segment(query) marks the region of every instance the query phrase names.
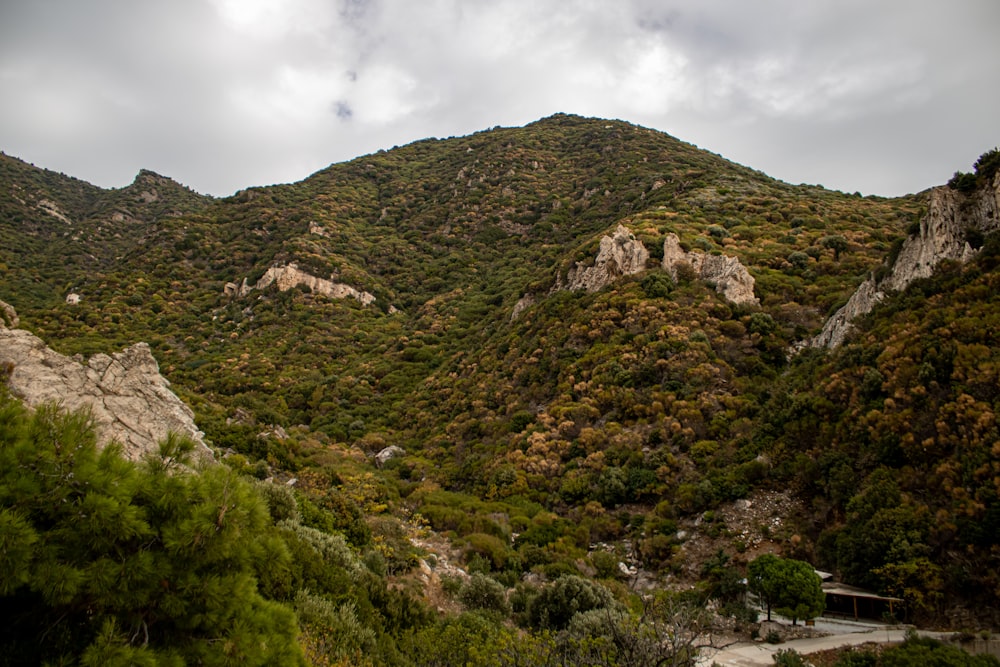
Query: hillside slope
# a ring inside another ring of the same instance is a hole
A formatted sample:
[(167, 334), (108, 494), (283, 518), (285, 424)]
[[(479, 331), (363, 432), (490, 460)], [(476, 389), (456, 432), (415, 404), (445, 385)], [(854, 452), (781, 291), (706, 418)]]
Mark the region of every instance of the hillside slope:
[[(658, 132), (621, 122), (557, 115), (521, 128), (499, 128), (466, 137), (424, 141), (331, 166), (296, 184), (247, 189), (225, 200), (209, 200), (145, 172), (123, 191), (105, 191), (4, 158), (0, 298), (16, 306), (23, 324), (64, 353), (107, 353), (139, 339), (148, 342), (164, 374), (195, 410), (199, 426), (216, 446), (288, 471), (333, 470), (349, 447), (370, 456), (394, 444), (405, 452), (380, 470), (378, 492), (356, 489), (359, 503), (407, 504), (460, 541), (483, 533), (502, 540), (494, 567), (516, 555), (522, 567), (574, 561), (599, 540), (628, 540), (640, 564), (664, 574), (681, 569), (677, 524), (758, 490), (794, 484), (808, 510), (773, 545), (831, 565), (855, 582), (891, 589), (925, 558), (939, 567), (942, 583), (917, 582), (922, 611), (939, 612), (953, 590), (993, 600), (1000, 592), (963, 579), (960, 552), (981, 572), (995, 573), (995, 534), (907, 532), (908, 547), (867, 562), (845, 546), (857, 506), (880, 477), (889, 475), (906, 498), (943, 466), (956, 465), (977, 483), (948, 483), (969, 497), (922, 505), (919, 516), (958, 526), (963, 512), (978, 522), (996, 506), (986, 483), (998, 458), (991, 423), (996, 396), (965, 387), (969, 375), (984, 389), (982, 354), (956, 349), (945, 366), (917, 355), (915, 375), (890, 364), (908, 329), (889, 324), (896, 317), (927, 318), (914, 332), (959, 327), (992, 358), (991, 250), (968, 268), (952, 267), (947, 291), (978, 305), (967, 311), (910, 309), (915, 287), (887, 299), (837, 352), (810, 351), (789, 362), (789, 347), (818, 333), (826, 321), (908, 236), (927, 210), (928, 194), (889, 200), (789, 185)], [(645, 252), (643, 265), (594, 291), (560, 289), (593, 263), (620, 225)], [(728, 257), (748, 270), (757, 304), (730, 302), (689, 265), (662, 266), (665, 242), (688, 258)], [(920, 438), (943, 457), (908, 458), (897, 451), (912, 420), (907, 409), (930, 420)], [(472, 511), (508, 518), (459, 522), (441, 488), (501, 504)], [(936, 384), (930, 403), (905, 407), (923, 365)], [(293, 266), (304, 278), (253, 289), (269, 269)], [(338, 284), (375, 297), (371, 304), (316, 288)], [(73, 234), (54, 212), (100, 233)], [(727, 551), (738, 559), (746, 548), (734, 537)], [(534, 507), (523, 519), (514, 520), (511, 507)], [(70, 289), (82, 297), (76, 305), (62, 300)], [(954, 434), (967, 444), (939, 446)]]

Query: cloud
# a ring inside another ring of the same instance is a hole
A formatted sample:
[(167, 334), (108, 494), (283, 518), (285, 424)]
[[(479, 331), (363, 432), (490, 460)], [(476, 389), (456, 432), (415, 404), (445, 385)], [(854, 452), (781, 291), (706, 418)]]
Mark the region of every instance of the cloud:
[(521, 124), (558, 111), (619, 118), (658, 128), (786, 180), (816, 182), (851, 191), (900, 194), (936, 184), (1000, 141), (990, 109), (997, 109), (1000, 49), (991, 33), (1000, 22), (1000, 4), (990, 0), (837, 1), (599, 0), (553, 3), (530, 0), (339, 0), (175, 0), (170, 3), (131, 3), (114, 0), (39, 0), (6, 6), (0, 28), (0, 149), (106, 186), (124, 186), (141, 166), (168, 174), (201, 191), (224, 195), (250, 185), (297, 180), (333, 162), (429, 136), (458, 135), (497, 125)]

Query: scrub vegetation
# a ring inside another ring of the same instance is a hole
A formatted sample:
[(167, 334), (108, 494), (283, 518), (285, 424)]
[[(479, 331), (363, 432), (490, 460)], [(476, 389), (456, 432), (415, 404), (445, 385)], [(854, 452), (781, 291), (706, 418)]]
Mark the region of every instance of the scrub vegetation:
[[(907, 619), (942, 622), (958, 613), (987, 625), (1000, 607), (1000, 436), (997, 429), (1000, 240), (981, 232), (978, 257), (967, 265), (949, 264), (878, 306), (841, 348), (789, 354), (790, 345), (811, 335), (892, 254), (926, 210), (924, 195), (885, 199), (784, 183), (655, 131), (620, 122), (557, 115), (522, 128), (498, 128), (466, 137), (423, 141), (331, 166), (295, 184), (246, 189), (227, 199), (206, 198), (149, 171), (121, 190), (106, 190), (0, 155), (0, 299), (15, 306), (25, 327), (65, 354), (109, 353), (145, 340), (175, 390), (190, 406), (223, 465), (168, 473), (182, 443), (168, 443), (163, 455), (135, 465), (96, 450), (84, 416), (25, 410), (3, 395), (2, 541), (4, 642), (32, 660), (87, 664), (247, 664), (253, 645), (282, 653), (271, 664), (654, 664), (624, 657), (670, 650), (670, 664), (690, 664), (701, 639), (670, 646), (710, 603), (732, 626), (749, 622), (740, 580), (762, 548), (836, 573), (842, 580), (906, 600)], [(736, 306), (683, 270), (675, 280), (659, 266), (665, 236), (671, 232), (687, 250), (738, 257), (754, 277), (759, 306)], [(601, 240), (621, 223), (651, 251), (648, 269), (591, 293), (550, 290), (575, 262), (591, 263)], [(776, 490), (792, 495), (798, 509), (754, 546), (720, 518), (723, 506)], [(374, 294), (372, 305), (274, 285), (239, 296), (234, 286), (255, 284), (269, 267), (293, 263), (307, 273)], [(426, 544), (435, 535), (470, 579), (441, 577), (437, 600), (420, 562), (438, 576)], [(685, 549), (693, 525), (721, 548), (693, 568)], [(972, 177), (973, 188), (992, 177), (997, 159), (987, 152)], [(186, 597), (196, 584), (219, 588), (202, 609)], [(637, 572), (658, 585), (652, 598), (637, 595)], [(376, 467), (373, 456), (391, 445), (404, 451)], [(534, 302), (511, 318), (525, 294)]]

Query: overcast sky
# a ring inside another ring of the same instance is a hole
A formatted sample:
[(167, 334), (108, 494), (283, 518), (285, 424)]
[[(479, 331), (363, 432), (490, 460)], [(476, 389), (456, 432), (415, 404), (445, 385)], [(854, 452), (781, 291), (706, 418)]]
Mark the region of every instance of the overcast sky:
[(457, 136), (496, 126), (522, 125), (557, 112), (621, 119), (660, 130), (786, 181), (868, 194), (899, 195), (943, 183), (957, 169), (968, 170), (979, 153), (1000, 144), (1000, 0), (0, 0), (0, 151), (108, 188), (128, 185), (140, 168), (152, 169), (206, 194), (228, 195), (243, 187), (300, 180), (329, 164), (423, 138)]

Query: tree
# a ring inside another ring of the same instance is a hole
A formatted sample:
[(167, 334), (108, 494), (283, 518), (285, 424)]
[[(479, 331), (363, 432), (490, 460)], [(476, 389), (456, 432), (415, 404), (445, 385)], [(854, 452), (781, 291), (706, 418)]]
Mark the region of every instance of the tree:
[(833, 250), (835, 261), (839, 261), (840, 254), (848, 249), (848, 244), (847, 239), (841, 235), (831, 235), (821, 238), (820, 243), (827, 248)]
[(182, 464), (194, 445), (187, 439), (168, 438), (158, 455), (139, 465), (125, 460), (113, 444), (98, 452), (93, 424), (85, 413), (64, 414), (51, 405), (29, 412), (0, 389), (0, 654), (13, 664), (77, 663), (88, 665), (303, 664), (295, 616), (289, 608), (261, 596), (257, 589), (258, 567), (277, 573), (288, 567), (288, 553), (270, 521), (264, 502), (251, 486), (222, 465), (195, 472)]
[(622, 608), (596, 609), (574, 616), (567, 629), (559, 635), (567, 665), (615, 665), (619, 667), (645, 667), (651, 665), (666, 667), (691, 667), (699, 663), (699, 657), (705, 649), (718, 649), (726, 644), (721, 638), (725, 624), (719, 616), (709, 611), (697, 595), (662, 592), (643, 598), (640, 613), (630, 613)]
[(806, 619), (813, 618), (821, 614), (825, 606), (825, 594), (822, 589), (822, 583), (812, 566), (805, 562), (786, 558), (783, 562), (783, 587), (778, 599), (777, 612), (792, 619), (794, 626), (799, 618)]
[(755, 593), (766, 606), (768, 622), (770, 621), (772, 607), (779, 613), (791, 618), (796, 625), (798, 618), (806, 619), (812, 618), (822, 613), (825, 603), (825, 595), (823, 591), (820, 578), (809, 563), (792, 559), (783, 559), (771, 554), (764, 554), (750, 563), (747, 572), (748, 586), (751, 592)]
[(748, 589), (758, 597), (762, 604), (766, 605), (767, 615), (767, 620), (771, 622), (771, 609), (778, 599), (781, 588), (780, 574), (781, 570), (780, 563), (781, 559), (771, 554), (765, 554), (750, 562), (747, 569), (747, 581)]

